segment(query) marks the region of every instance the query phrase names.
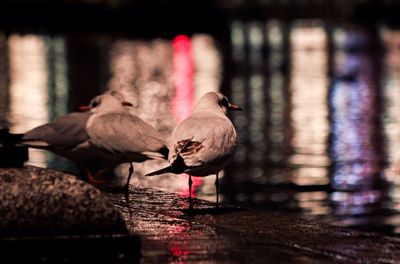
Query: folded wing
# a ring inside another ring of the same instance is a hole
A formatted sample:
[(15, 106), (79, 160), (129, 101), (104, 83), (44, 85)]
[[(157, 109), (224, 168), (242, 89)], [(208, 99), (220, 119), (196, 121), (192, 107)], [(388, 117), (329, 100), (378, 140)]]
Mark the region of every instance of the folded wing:
[(153, 158), (163, 158), (165, 154), (161, 153), (165, 146), (165, 142), (160, 134), (152, 127), (136, 116), (132, 115), (128, 113), (124, 114), (118, 113), (111, 113), (104, 115), (98, 116), (91, 126), (88, 127), (88, 132), (91, 144), (113, 153), (138, 153)]
[(52, 122), (35, 128), (25, 133), (23, 140), (25, 144), (31, 147), (46, 148), (55, 148), (59, 149), (70, 148), (78, 145), (88, 140), (88, 135), (86, 129), (86, 123), (90, 117), (90, 113), (72, 113), (61, 117)]

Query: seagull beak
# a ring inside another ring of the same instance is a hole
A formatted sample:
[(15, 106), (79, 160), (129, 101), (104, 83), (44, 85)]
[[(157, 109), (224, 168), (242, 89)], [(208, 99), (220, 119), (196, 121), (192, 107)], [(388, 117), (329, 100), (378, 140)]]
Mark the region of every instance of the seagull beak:
[(91, 107), (87, 105), (83, 106), (80, 106), (79, 109), (81, 112), (87, 112), (91, 110)]
[(243, 109), (237, 105), (231, 104), (229, 104), (228, 108), (230, 109), (228, 110), (237, 111), (243, 111)]
[(133, 107), (134, 106), (130, 103), (125, 101), (123, 102), (122, 103), (123, 106)]

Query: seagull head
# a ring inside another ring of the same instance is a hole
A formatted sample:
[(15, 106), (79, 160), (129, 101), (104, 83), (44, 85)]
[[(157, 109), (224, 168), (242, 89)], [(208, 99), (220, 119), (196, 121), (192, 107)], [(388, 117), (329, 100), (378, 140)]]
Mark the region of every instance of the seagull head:
[(208, 110), (212, 109), (214, 111), (222, 111), (225, 115), (230, 111), (240, 111), (243, 109), (238, 106), (234, 104), (230, 103), (226, 96), (221, 93), (215, 92), (209, 92), (202, 96), (196, 106), (195, 110)]
[(95, 114), (102, 114), (112, 112), (119, 112), (126, 111), (124, 107), (130, 107), (133, 105), (128, 102), (122, 101), (118, 98), (110, 94), (104, 94), (97, 96), (92, 99), (88, 106), (81, 106), (79, 109), (82, 111), (89, 111)]

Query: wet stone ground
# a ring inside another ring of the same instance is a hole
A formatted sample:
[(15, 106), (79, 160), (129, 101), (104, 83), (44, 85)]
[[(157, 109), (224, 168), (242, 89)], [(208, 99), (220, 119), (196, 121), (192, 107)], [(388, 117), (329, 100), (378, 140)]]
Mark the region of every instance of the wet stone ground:
[(330, 226), (273, 213), (252, 210), (224, 204), (217, 210), (214, 203), (201, 200), (194, 200), (194, 210), (189, 210), (187, 197), (150, 188), (131, 188), (128, 193), (102, 191), (71, 176), (60, 172), (32, 167), (18, 168), (0, 169), (0, 212), (2, 217), (0, 232), (1, 263), (188, 263), (396, 263), (400, 263), (400, 238), (383, 236), (379, 234), (360, 232), (348, 229)]
[(193, 212), (188, 210), (188, 201), (186, 197), (153, 189), (130, 188), (130, 194), (112, 193), (105, 194), (110, 198), (122, 215), (130, 232), (137, 234), (141, 237), (141, 263), (148, 263), (187, 262), (240, 263), (330, 263), (334, 262), (345, 263), (400, 263), (400, 239), (373, 233), (365, 233), (316, 223), (272, 213), (255, 211), (224, 205), (219, 210), (215, 209), (214, 204), (206, 201), (196, 200)]

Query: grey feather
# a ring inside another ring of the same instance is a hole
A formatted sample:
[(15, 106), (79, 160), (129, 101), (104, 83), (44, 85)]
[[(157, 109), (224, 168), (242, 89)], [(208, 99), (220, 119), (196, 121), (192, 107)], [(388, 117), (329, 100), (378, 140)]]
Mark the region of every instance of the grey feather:
[(138, 117), (127, 113), (115, 112), (93, 117), (93, 121), (87, 129), (91, 144), (104, 149), (112, 153), (125, 153), (128, 155), (140, 154), (149, 158), (163, 158), (163, 155), (159, 154), (159, 150), (166, 146), (165, 142), (161, 135), (152, 127)]
[(86, 123), (92, 113), (88, 112), (86, 113), (72, 113), (58, 118), (54, 121), (50, 123), (37, 127), (25, 133), (23, 140), (27, 146), (35, 147), (35, 140), (37, 146), (44, 145), (37, 142), (43, 142), (47, 143), (49, 148), (68, 148), (79, 145), (88, 140), (88, 135), (86, 131)]

